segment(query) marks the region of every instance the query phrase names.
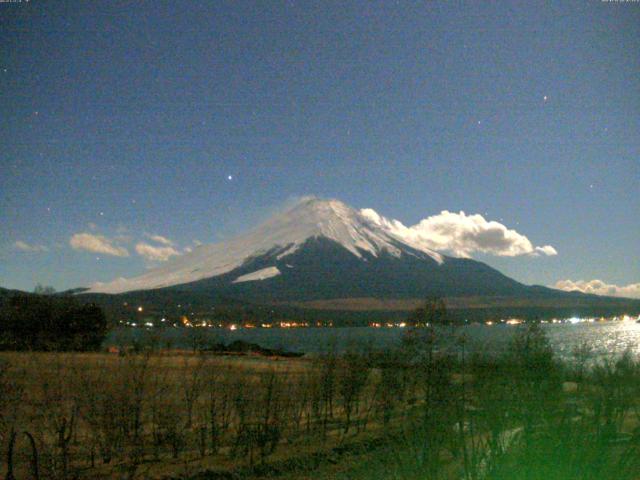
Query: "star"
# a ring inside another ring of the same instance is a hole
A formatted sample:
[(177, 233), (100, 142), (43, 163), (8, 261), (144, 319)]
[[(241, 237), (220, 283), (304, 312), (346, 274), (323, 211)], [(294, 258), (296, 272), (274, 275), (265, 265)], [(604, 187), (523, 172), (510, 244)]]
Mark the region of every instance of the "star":
[(104, 216), (104, 212), (99, 212), (99, 214), (100, 216)]
[(229, 181), (233, 180), (233, 176), (232, 175), (228, 175), (227, 177), (227, 181), (228, 179)]
[(548, 97), (546, 94), (543, 98), (543, 100), (545, 103), (548, 99)]

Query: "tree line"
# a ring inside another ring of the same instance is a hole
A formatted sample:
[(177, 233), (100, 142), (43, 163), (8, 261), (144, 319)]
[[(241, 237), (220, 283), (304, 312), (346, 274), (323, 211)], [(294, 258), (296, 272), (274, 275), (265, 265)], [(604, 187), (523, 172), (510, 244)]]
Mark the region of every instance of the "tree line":
[(41, 350), (86, 351), (99, 349), (107, 333), (107, 324), (105, 316), (101, 308), (93, 304), (82, 304), (69, 295), (57, 295), (43, 289), (42, 293), (14, 293), (0, 297), (0, 350), (22, 351), (27, 350)]

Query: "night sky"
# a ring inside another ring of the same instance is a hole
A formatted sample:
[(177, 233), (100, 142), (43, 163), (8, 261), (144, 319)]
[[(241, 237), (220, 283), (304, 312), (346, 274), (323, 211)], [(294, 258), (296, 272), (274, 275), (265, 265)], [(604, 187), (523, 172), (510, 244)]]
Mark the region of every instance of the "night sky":
[(623, 287), (640, 281), (640, 2), (415, 2), (49, 2), (24, 0), (20, 3), (0, 3), (0, 286), (31, 290), (37, 282), (64, 289), (136, 274), (198, 244), (225, 240), (251, 227), (298, 196), (309, 195), (339, 199), (356, 208), (371, 208), (408, 226), (444, 210), (481, 215), (517, 231), (536, 246), (551, 245), (558, 254), (505, 256), (478, 251), (471, 255), (526, 283), (553, 285), (560, 280), (598, 280)]

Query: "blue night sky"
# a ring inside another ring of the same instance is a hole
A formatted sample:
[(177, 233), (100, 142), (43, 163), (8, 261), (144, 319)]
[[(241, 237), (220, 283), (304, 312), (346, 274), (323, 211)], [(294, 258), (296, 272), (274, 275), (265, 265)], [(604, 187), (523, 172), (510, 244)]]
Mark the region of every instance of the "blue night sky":
[[(368, 207), (410, 226), (443, 210), (480, 214), (526, 236), (533, 245), (552, 245), (559, 254), (509, 257), (479, 253), (472, 255), (522, 282), (552, 285), (559, 280), (599, 280), (621, 286), (640, 282), (640, 3), (576, 2), (461, 2), (60, 2), (0, 3), (0, 286), (32, 290), (36, 281), (62, 289), (138, 274), (155, 263), (135, 251), (144, 242), (181, 252), (195, 242), (218, 242), (247, 229), (295, 197), (306, 195), (337, 198), (357, 208)], [(169, 240), (152, 242), (153, 234)]]

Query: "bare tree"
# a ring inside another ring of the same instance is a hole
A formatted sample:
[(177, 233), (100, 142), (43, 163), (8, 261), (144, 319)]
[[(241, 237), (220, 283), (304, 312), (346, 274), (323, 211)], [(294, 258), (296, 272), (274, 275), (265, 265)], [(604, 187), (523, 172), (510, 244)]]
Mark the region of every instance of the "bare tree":
[(206, 382), (205, 373), (209, 361), (205, 355), (197, 355), (194, 362), (190, 362), (190, 357), (184, 357), (182, 369), (179, 380), (181, 387), (185, 411), (186, 409), (186, 428), (191, 430), (193, 421), (193, 412), (194, 406), (201, 396)]
[(339, 359), (337, 371), (338, 392), (341, 398), (344, 416), (344, 434), (348, 433), (352, 420), (352, 416), (359, 414), (360, 396), (368, 380), (370, 371), (367, 360), (364, 356), (351, 352), (347, 352)]

